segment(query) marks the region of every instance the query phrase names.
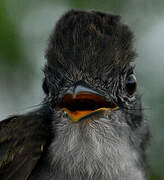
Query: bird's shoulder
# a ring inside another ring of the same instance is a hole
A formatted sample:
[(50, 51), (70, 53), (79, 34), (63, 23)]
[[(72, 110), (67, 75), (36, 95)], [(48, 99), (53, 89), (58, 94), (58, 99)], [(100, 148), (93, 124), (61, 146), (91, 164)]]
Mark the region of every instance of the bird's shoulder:
[[(40, 110), (35, 111), (24, 115), (12, 116), (0, 122), (0, 174), (1, 180), (22, 180), (27, 179), (36, 165), (41, 156), (43, 149), (46, 144), (49, 134), (49, 129), (46, 115), (46, 111)], [(48, 112), (47, 115), (48, 117)]]

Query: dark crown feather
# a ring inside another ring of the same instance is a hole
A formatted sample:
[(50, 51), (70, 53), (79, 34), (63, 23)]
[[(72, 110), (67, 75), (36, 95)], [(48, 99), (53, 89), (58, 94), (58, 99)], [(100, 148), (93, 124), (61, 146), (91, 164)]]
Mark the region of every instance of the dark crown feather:
[(84, 69), (98, 62), (100, 64), (113, 64), (120, 65), (125, 64), (133, 60), (136, 55), (132, 45), (133, 41), (133, 33), (127, 25), (120, 23), (120, 15), (114, 15), (101, 12), (97, 11), (81, 11), (71, 10), (64, 15), (59, 19), (53, 32), (50, 38), (49, 45), (46, 53), (46, 57), (48, 61), (48, 66), (56, 66), (56, 62), (62, 64), (66, 67), (69, 67), (70, 64), (73, 64), (82, 69)]

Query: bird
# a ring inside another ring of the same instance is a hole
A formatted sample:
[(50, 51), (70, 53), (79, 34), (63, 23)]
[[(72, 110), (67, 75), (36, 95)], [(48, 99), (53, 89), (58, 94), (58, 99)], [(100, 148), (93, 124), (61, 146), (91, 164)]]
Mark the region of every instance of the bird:
[(1, 180), (147, 180), (149, 175), (147, 161), (146, 150), (149, 143), (150, 135), (148, 123), (144, 115), (144, 110), (141, 97), (137, 89), (137, 82), (134, 62), (137, 56), (136, 50), (134, 46), (134, 35), (130, 27), (121, 21), (121, 16), (111, 13), (93, 10), (79, 10), (73, 9), (65, 12), (57, 22), (50, 36), (45, 54), (46, 60), (44, 68), (44, 76), (42, 87), (45, 94), (42, 105), (36, 109), (25, 114), (15, 115), (9, 117), (0, 122), (0, 174)]

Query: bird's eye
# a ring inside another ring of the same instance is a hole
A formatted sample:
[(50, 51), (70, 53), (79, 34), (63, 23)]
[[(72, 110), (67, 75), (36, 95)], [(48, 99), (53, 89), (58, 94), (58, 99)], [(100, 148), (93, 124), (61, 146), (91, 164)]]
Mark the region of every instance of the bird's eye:
[(127, 77), (126, 82), (126, 88), (127, 92), (131, 95), (136, 91), (137, 82), (136, 81), (136, 76), (133, 74), (131, 74)]

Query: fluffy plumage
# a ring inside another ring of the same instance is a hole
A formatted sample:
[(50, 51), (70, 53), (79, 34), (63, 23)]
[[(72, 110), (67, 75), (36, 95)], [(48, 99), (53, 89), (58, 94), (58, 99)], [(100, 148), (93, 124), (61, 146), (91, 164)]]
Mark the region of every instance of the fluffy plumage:
[[(149, 132), (147, 124), (143, 117), (143, 112), (140, 98), (136, 92), (129, 95), (126, 84), (128, 76), (134, 73), (134, 68), (131, 63), (137, 55), (133, 47), (133, 34), (128, 26), (120, 22), (120, 16), (96, 11), (81, 11), (71, 10), (64, 15), (57, 23), (55, 28), (50, 38), (48, 48), (46, 54), (47, 62), (44, 69), (45, 75), (43, 83), (43, 89), (46, 95), (44, 102), (45, 106), (41, 108), (44, 111), (45, 107), (49, 110), (44, 112), (39, 119), (48, 119), (45, 124), (45, 129), (40, 129), (39, 133), (43, 131), (48, 135), (42, 136), (43, 142), (36, 143), (39, 148), (41, 144), (45, 144), (44, 153), (38, 154), (40, 158), (38, 162), (31, 166), (31, 173), (26, 173), (30, 180), (34, 179), (41, 180), (52, 180), (56, 179), (61, 180), (101, 180), (143, 180), (147, 179), (147, 175), (145, 155), (145, 151), (149, 136)], [(69, 88), (78, 84), (82, 84), (95, 91), (100, 93), (106, 100), (114, 102), (119, 106), (118, 110), (105, 113), (98, 113), (87, 118), (77, 123), (71, 122), (68, 113), (57, 106)], [(40, 121), (36, 127), (40, 127), (46, 121)], [(29, 122), (34, 122), (34, 118), (30, 118), (28, 114), (24, 117), (29, 117)], [(9, 164), (3, 157), (1, 161)], [(9, 129), (10, 136), (14, 133)], [(22, 147), (24, 142), (20, 141)], [(1, 122), (0, 127), (4, 128)], [(21, 128), (25, 129), (26, 124)], [(8, 127), (10, 123), (7, 122)], [(0, 153), (2, 148), (0, 146)]]

